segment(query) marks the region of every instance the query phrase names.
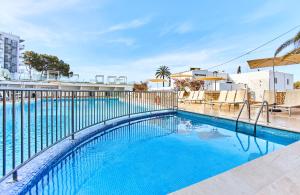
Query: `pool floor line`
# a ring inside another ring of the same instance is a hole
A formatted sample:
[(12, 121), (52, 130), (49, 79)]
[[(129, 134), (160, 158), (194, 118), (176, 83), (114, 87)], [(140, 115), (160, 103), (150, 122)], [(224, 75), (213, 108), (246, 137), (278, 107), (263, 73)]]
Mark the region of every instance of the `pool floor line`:
[(98, 124), (87, 128), (75, 134), (75, 140), (71, 140), (69, 137), (56, 144), (44, 151), (34, 158), (27, 163), (18, 170), (18, 181), (14, 182), (11, 175), (4, 179), (0, 184), (0, 194), (19, 194), (25, 191), (28, 187), (48, 170), (56, 161), (60, 159), (74, 149), (87, 140), (104, 131), (111, 128), (133, 121), (160, 116), (174, 114), (178, 111), (174, 110), (166, 110), (162, 111), (154, 111), (132, 115), (129, 117), (127, 116), (118, 118), (108, 121), (104, 124)]

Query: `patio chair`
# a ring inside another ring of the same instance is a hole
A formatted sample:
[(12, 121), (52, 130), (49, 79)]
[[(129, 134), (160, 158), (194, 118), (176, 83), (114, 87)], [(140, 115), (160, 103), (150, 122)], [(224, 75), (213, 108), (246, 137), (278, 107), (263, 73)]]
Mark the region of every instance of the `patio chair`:
[(226, 99), (226, 103), (229, 104), (236, 104), (234, 105), (239, 104), (245, 103), (244, 102), (246, 98), (246, 90), (237, 90), (236, 93), (234, 100), (235, 101), (227, 101)]
[(205, 101), (205, 91), (199, 91), (198, 98), (197, 96), (196, 102), (200, 102), (201, 103)]
[(200, 91), (195, 91), (194, 95), (190, 101), (189, 100), (190, 103), (195, 102), (197, 101)]
[(185, 91), (178, 91), (178, 100), (179, 102), (183, 102), (184, 100), (184, 95)]
[(212, 101), (212, 100), (206, 103), (210, 105), (211, 105), (211, 109), (215, 104), (220, 104), (220, 105), (225, 102), (227, 97), (228, 91), (220, 91), (220, 94), (217, 101)]
[(276, 107), (283, 108), (287, 109), (289, 113), (289, 116), (291, 116), (292, 107), (293, 108), (300, 108), (300, 90), (288, 90), (290, 91), (286, 91), (285, 99), (284, 100), (284, 104), (278, 105), (276, 105)]
[(234, 105), (240, 103), (241, 99), (241, 98), (243, 94), (242, 92), (239, 92), (238, 97), (236, 100), (237, 92), (236, 90), (232, 90), (234, 91), (229, 91), (226, 98), (225, 102), (220, 103), (220, 107), (219, 107), (221, 110), (222, 105), (227, 104), (225, 105), (229, 105), (229, 111), (230, 109), (232, 104)]
[(263, 98), (261, 102), (257, 102), (251, 105), (251, 106), (256, 107), (260, 107), (263, 101), (267, 101), (269, 105), (270, 106), (275, 104), (275, 102), (274, 91), (266, 90), (264, 90), (263, 97)]
[(191, 91), (189, 95), (184, 101), (184, 103), (192, 101), (196, 91)]

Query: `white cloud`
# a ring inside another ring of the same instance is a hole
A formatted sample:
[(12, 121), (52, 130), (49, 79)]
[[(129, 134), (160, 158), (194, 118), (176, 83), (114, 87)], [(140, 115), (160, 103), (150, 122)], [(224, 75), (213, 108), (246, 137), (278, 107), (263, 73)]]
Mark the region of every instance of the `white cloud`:
[(127, 38), (122, 37), (118, 38), (106, 40), (108, 43), (112, 43), (121, 44), (128, 46), (131, 46), (135, 44), (135, 39), (131, 38)]
[(117, 24), (110, 27), (109, 27), (107, 31), (110, 32), (118, 31), (122, 30), (133, 29), (138, 28), (145, 25), (146, 24), (150, 21), (149, 18), (144, 18), (146, 19), (135, 19), (131, 21), (124, 23)]
[(287, 9), (287, 2), (284, 0), (272, 1), (274, 0), (267, 0), (263, 5), (258, 8), (253, 12), (245, 17), (244, 21), (242, 22), (246, 23), (250, 23), (265, 19), (276, 15), (283, 12)]
[(193, 29), (193, 25), (189, 22), (182, 22), (182, 23), (170, 25), (165, 26), (162, 30), (160, 34), (160, 36), (163, 36), (169, 34), (183, 34), (191, 32)]
[(73, 8), (77, 5), (83, 1), (81, 0), (63, 0), (65, 1), (57, 0), (12, 0), (8, 1), (4, 0), (0, 0), (0, 22), (1, 30), (7, 32), (11, 32), (19, 35), (26, 40), (29, 40), (43, 43), (47, 46), (58, 46), (62, 44), (62, 42), (70, 39), (73, 37), (71, 33), (65, 32), (61, 32), (52, 29), (48, 26), (37, 25), (33, 23), (28, 21), (28, 17), (39, 17), (46, 13)]
[(137, 18), (130, 21), (116, 24), (106, 27), (105, 30), (94, 32), (89, 32), (86, 34), (93, 35), (101, 35), (114, 32), (127, 30), (132, 29), (136, 29), (141, 27), (149, 23), (150, 21), (150, 17), (145, 17), (147, 18)]
[(135, 44), (135, 39), (133, 38), (119, 37), (111, 38), (107, 38), (103, 39), (104, 36), (105, 38), (105, 35), (110, 33), (128, 30), (132, 29), (136, 29), (142, 27), (150, 22), (150, 17), (147, 17), (143, 18), (137, 18), (130, 21), (125, 22), (112, 25), (105, 28), (105, 30), (102, 30), (94, 32), (86, 32), (85, 34), (92, 38), (92, 37), (96, 37), (103, 38), (101, 39), (105, 42), (111, 43), (120, 44), (128, 46), (131, 46)]
[(176, 32), (180, 34), (184, 34), (192, 31), (193, 27), (192, 27), (191, 23), (188, 23), (187, 22), (179, 24), (175, 30)]
[[(89, 70), (81, 66), (74, 66), (73, 69), (75, 73), (78, 72), (81, 74), (81, 78), (85, 78), (86, 80), (93, 79), (94, 74), (117, 75), (123, 75), (128, 76), (129, 81), (141, 81), (150, 78), (154, 77), (155, 70), (161, 65), (165, 65), (169, 66), (172, 72), (177, 72), (187, 70), (191, 66), (195, 67), (200, 67), (204, 68), (210, 65), (215, 64), (214, 57), (217, 53), (221, 52), (221, 49), (216, 50), (214, 49), (205, 49), (201, 50), (185, 51), (169, 52), (161, 54), (137, 59), (128, 61), (129, 60), (118, 60), (118, 62), (107, 64), (87, 64)], [(104, 68), (98, 68), (100, 67), (106, 67)], [(100, 71), (96, 71), (101, 69), (101, 73)]]
[(12, 20), (21, 19), (21, 17), (38, 15), (39, 14), (43, 14), (47, 12), (54, 11), (55, 9), (55, 11), (68, 8), (76, 5), (82, 0), (63, 0), (65, 1), (57, 0), (8, 0), (10, 1), (4, 0), (0, 0), (0, 13), (1, 19), (3, 18), (2, 22), (5, 22), (5, 20)]

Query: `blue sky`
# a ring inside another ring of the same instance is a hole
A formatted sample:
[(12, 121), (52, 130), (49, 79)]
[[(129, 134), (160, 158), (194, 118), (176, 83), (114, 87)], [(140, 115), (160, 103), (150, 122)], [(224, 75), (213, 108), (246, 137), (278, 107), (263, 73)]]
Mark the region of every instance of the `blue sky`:
[[(208, 68), (248, 51), (299, 24), (300, 14), (299, 10), (300, 4), (299, 0), (251, 0), (246, 1), (230, 0), (192, 0), (188, 1), (176, 0), (155, 0), (149, 1), (131, 0), (0, 0), (0, 30), (17, 34), (26, 40), (26, 49), (56, 55), (71, 65), (71, 69), (87, 80), (92, 79), (95, 74), (116, 75), (127, 75), (130, 81), (140, 81), (154, 77), (155, 70), (161, 65), (166, 65), (170, 67), (172, 72), (176, 72), (185, 70), (192, 66), (195, 67)], [(246, 60), (262, 57), (271, 57), (278, 45), (295, 34), (299, 28), (274, 42), (243, 58), (215, 69), (235, 72), (238, 65), (242, 65), (242, 71), (248, 71)], [(300, 66), (278, 67), (277, 70), (295, 73), (295, 80), (300, 80)]]

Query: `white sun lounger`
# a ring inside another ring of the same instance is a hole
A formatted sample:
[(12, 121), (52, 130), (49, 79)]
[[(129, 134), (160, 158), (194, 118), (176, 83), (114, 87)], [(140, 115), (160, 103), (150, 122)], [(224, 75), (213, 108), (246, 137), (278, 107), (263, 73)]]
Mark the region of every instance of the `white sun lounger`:
[(205, 91), (200, 91), (196, 100), (197, 103), (199, 101), (201, 104), (204, 100), (205, 102)]
[(264, 90), (263, 97), (262, 101), (260, 102), (255, 102), (257, 103), (250, 105), (256, 107), (260, 107), (262, 104), (262, 102), (267, 101), (268, 103), (268, 105), (274, 105), (275, 103), (274, 91), (266, 90)]
[(226, 104), (229, 105), (229, 110), (230, 108), (230, 107), (232, 104), (235, 104), (236, 97), (237, 91), (235, 90), (231, 91), (228, 91), (228, 92), (225, 102), (220, 103), (220, 110), (222, 106), (222, 105)]
[(189, 95), (185, 100), (184, 102), (188, 102), (192, 101), (196, 91), (191, 91)]
[(189, 100), (190, 103), (195, 102), (197, 101), (200, 91), (195, 91), (194, 95), (190, 101)]
[(178, 91), (178, 100), (179, 102), (183, 102), (184, 100), (184, 95), (185, 91)]
[(210, 106), (213, 107), (213, 105), (217, 104), (221, 104), (225, 102), (227, 97), (228, 91), (220, 91), (220, 93), (217, 101), (211, 101), (206, 104), (212, 105)]
[(287, 109), (289, 112), (289, 116), (291, 116), (291, 112), (292, 108), (299, 108), (300, 106), (300, 90), (291, 90), (287, 91), (285, 96), (284, 103), (285, 104), (277, 105), (276, 106), (276, 107), (283, 108)]

